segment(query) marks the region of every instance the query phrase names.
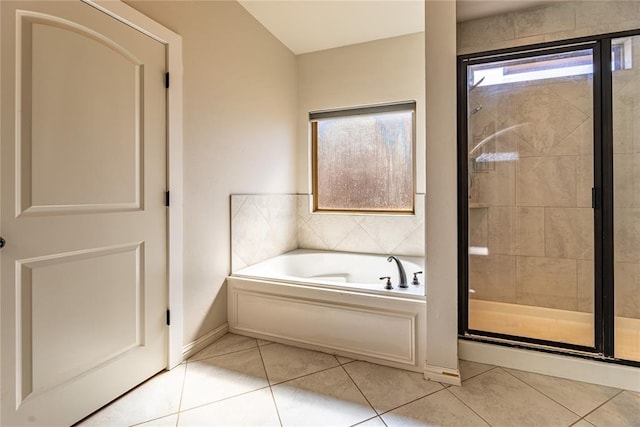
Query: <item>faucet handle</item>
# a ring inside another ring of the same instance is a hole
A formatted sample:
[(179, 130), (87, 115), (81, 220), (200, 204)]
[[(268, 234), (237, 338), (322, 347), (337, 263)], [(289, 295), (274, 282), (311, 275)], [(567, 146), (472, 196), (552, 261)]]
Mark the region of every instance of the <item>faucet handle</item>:
[(412, 284), (417, 286), (421, 284), (420, 283), (417, 277), (418, 274), (422, 274), (423, 273), (422, 271), (418, 271), (413, 273), (413, 277)]
[(386, 278), (386, 283), (384, 289), (390, 290), (393, 289), (390, 276), (379, 277), (380, 280), (385, 280)]

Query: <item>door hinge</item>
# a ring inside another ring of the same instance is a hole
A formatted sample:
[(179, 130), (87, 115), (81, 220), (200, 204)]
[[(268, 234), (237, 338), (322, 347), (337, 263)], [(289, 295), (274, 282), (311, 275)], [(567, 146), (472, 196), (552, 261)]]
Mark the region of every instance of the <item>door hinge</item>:
[(166, 72), (165, 75), (165, 88), (169, 88), (170, 77), (169, 72)]
[(170, 206), (170, 193), (171, 192), (167, 191), (165, 193), (165, 206), (168, 207)]
[(170, 326), (170, 310), (167, 309), (166, 314), (166, 325), (169, 326)]

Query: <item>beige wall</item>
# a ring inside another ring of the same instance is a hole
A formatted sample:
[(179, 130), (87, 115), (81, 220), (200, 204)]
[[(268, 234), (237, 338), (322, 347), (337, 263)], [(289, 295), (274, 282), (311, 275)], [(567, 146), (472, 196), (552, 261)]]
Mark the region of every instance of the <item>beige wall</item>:
[[(427, 310), (427, 358), (428, 371), (432, 373), (447, 369), (458, 370), (457, 323), (457, 165), (456, 137), (457, 133), (456, 112), (456, 6), (454, 1), (427, 1), (425, 5), (426, 100), (426, 268)], [(445, 375), (434, 375), (432, 379), (447, 380)]]
[(412, 100), (416, 100), (416, 143), (417, 193), (424, 193), (425, 189), (424, 159), (425, 155), (424, 130), (424, 32), (305, 54), (298, 56), (298, 157), (297, 192), (302, 193), (310, 193), (310, 153), (308, 113), (312, 111)]
[(183, 43), (184, 83), (184, 343), (188, 343), (226, 322), (226, 292), (223, 285), (230, 266), (230, 193), (293, 193), (295, 184), (296, 61), (294, 55), (276, 39), (236, 2), (218, 1), (205, 2), (173, 1), (127, 1), (131, 6), (182, 36)]

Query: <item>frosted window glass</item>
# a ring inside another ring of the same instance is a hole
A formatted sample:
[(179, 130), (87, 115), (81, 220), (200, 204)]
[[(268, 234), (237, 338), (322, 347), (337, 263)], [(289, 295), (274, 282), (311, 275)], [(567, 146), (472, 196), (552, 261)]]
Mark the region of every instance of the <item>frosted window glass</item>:
[(322, 120), (317, 122), (315, 139), (316, 147), (316, 209), (321, 210), (396, 211), (409, 212), (413, 211), (413, 112), (405, 111), (382, 114), (346, 117)]

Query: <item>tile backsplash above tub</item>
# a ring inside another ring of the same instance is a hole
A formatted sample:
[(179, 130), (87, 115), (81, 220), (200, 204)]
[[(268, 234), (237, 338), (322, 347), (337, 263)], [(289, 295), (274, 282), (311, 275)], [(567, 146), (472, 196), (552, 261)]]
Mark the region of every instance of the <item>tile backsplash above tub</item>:
[(424, 256), (424, 217), (425, 197), (422, 193), (416, 196), (415, 215), (390, 215), (330, 213), (311, 213), (311, 195), (300, 195), (298, 199), (298, 247), (303, 248), (368, 253), (405, 255), (410, 256)]
[(310, 204), (310, 195), (231, 195), (231, 242), (232, 248), (231, 272), (294, 249), (299, 248), (414, 256), (424, 256), (424, 216), (425, 198), (423, 194), (416, 195), (416, 215), (361, 215), (353, 214), (311, 213)]
[(297, 233), (297, 195), (231, 195), (231, 272), (298, 248)]

